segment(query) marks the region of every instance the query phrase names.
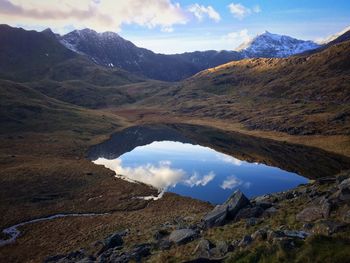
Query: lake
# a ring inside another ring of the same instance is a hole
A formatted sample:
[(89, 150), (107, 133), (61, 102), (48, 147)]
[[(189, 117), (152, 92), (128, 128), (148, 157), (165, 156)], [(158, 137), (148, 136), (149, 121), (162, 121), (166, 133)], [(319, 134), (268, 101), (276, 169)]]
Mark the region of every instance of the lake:
[(250, 197), (287, 190), (295, 187), (300, 184), (306, 183), (309, 180), (295, 173), (286, 171), (281, 169), (256, 162), (243, 161), (229, 155), (221, 153), (210, 148), (193, 143), (168, 140), (155, 141), (139, 146), (134, 147), (127, 152), (122, 153), (118, 158), (107, 158), (103, 156), (96, 158), (93, 162), (104, 166), (112, 170), (126, 180), (142, 182), (153, 186), (159, 189), (159, 191), (167, 191), (217, 204), (224, 202), (234, 190), (241, 189), (244, 194)]

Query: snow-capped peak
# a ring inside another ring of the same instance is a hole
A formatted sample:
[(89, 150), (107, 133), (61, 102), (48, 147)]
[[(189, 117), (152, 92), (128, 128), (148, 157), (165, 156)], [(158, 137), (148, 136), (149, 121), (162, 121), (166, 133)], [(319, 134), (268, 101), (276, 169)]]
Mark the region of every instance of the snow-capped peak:
[(319, 47), (319, 45), (311, 41), (306, 41), (297, 39), (287, 36), (283, 35), (275, 34), (265, 31), (265, 32), (257, 36), (248, 42), (242, 44), (235, 50), (242, 53), (246, 57), (285, 57), (299, 53), (309, 50), (314, 49)]
[(349, 31), (350, 31), (350, 26), (349, 26), (345, 28), (341, 31), (335, 34), (329, 36), (325, 38), (316, 40), (316, 44), (317, 43), (321, 45), (324, 45), (329, 43), (330, 42), (334, 40), (340, 36), (344, 34)]

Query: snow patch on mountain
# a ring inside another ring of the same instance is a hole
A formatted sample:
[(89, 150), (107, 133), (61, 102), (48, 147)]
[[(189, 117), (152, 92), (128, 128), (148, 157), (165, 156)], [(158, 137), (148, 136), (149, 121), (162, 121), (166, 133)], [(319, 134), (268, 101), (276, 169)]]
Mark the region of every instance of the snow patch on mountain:
[(263, 34), (259, 35), (250, 41), (242, 44), (235, 50), (238, 51), (246, 58), (262, 57), (287, 57), (296, 54), (301, 53), (308, 50), (315, 49), (319, 47), (319, 45), (312, 41), (306, 41), (293, 38), (288, 36), (275, 34), (265, 31)]

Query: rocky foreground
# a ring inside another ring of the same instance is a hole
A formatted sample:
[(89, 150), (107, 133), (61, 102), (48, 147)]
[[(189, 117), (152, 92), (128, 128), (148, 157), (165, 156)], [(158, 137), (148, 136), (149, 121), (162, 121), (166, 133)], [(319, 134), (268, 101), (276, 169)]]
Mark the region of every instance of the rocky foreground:
[(139, 244), (125, 245), (124, 237), (130, 234), (130, 229), (114, 233), (102, 240), (94, 243), (89, 247), (78, 250), (65, 255), (58, 255), (47, 258), (45, 262), (58, 262), (62, 263), (75, 262), (141, 262), (146, 261), (155, 262), (283, 262), (349, 262), (350, 254), (350, 207), (350, 170), (335, 177), (321, 178), (289, 191), (260, 196), (250, 200), (239, 190), (235, 191), (225, 203), (217, 206), (199, 221), (191, 217), (177, 217), (171, 222), (166, 222), (158, 227), (152, 239)]

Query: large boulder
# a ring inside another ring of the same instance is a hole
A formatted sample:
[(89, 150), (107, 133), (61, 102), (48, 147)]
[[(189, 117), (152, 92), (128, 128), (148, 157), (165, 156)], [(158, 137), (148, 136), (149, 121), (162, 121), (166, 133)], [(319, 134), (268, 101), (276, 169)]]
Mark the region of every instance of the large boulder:
[(118, 232), (113, 234), (112, 234), (105, 239), (101, 242), (100, 242), (102, 246), (98, 253), (99, 254), (100, 254), (112, 248), (115, 248), (120, 249), (123, 244), (123, 239), (120, 233)]
[(324, 196), (313, 201), (311, 205), (303, 209), (301, 212), (296, 215), (296, 219), (299, 221), (304, 222), (310, 222), (315, 221), (319, 219), (325, 218), (325, 219), (329, 217), (330, 209), (331, 211), (331, 206), (327, 199)]
[(350, 199), (350, 178), (344, 180), (338, 185), (339, 191), (338, 198), (343, 201), (349, 201)]
[(211, 257), (216, 258), (220, 258), (224, 256), (228, 253), (228, 246), (226, 242), (224, 241), (219, 241), (215, 244), (217, 245), (211, 249), (210, 252)]
[(205, 227), (209, 228), (210, 227), (223, 225), (227, 220), (231, 220), (235, 217), (239, 210), (250, 204), (249, 200), (248, 199), (240, 190), (236, 190), (225, 202), (221, 205), (216, 206), (213, 210), (206, 215), (204, 216), (203, 220)]
[(242, 219), (252, 218), (256, 218), (261, 216), (263, 214), (264, 210), (264, 209), (259, 206), (254, 206), (256, 207), (247, 207), (242, 209), (238, 211), (235, 217), (235, 220), (238, 221)]
[(246, 206), (251, 203), (250, 202), (249, 200), (240, 190), (236, 190), (225, 202), (225, 203), (222, 205), (227, 206), (227, 214), (228, 218), (233, 219), (237, 213), (240, 209)]
[(193, 240), (197, 237), (197, 233), (194, 230), (190, 229), (178, 229), (180, 230), (175, 230), (171, 233), (169, 237), (169, 241), (178, 245), (180, 244), (184, 244)]
[(223, 205), (218, 205), (210, 212), (206, 215), (204, 216), (203, 220), (205, 227), (209, 228), (211, 227), (223, 225), (227, 217), (227, 206)]
[(198, 244), (194, 250), (193, 253), (196, 257), (201, 258), (210, 258), (210, 249), (214, 247), (212, 243), (208, 240), (204, 239), (201, 239), (198, 243)]

